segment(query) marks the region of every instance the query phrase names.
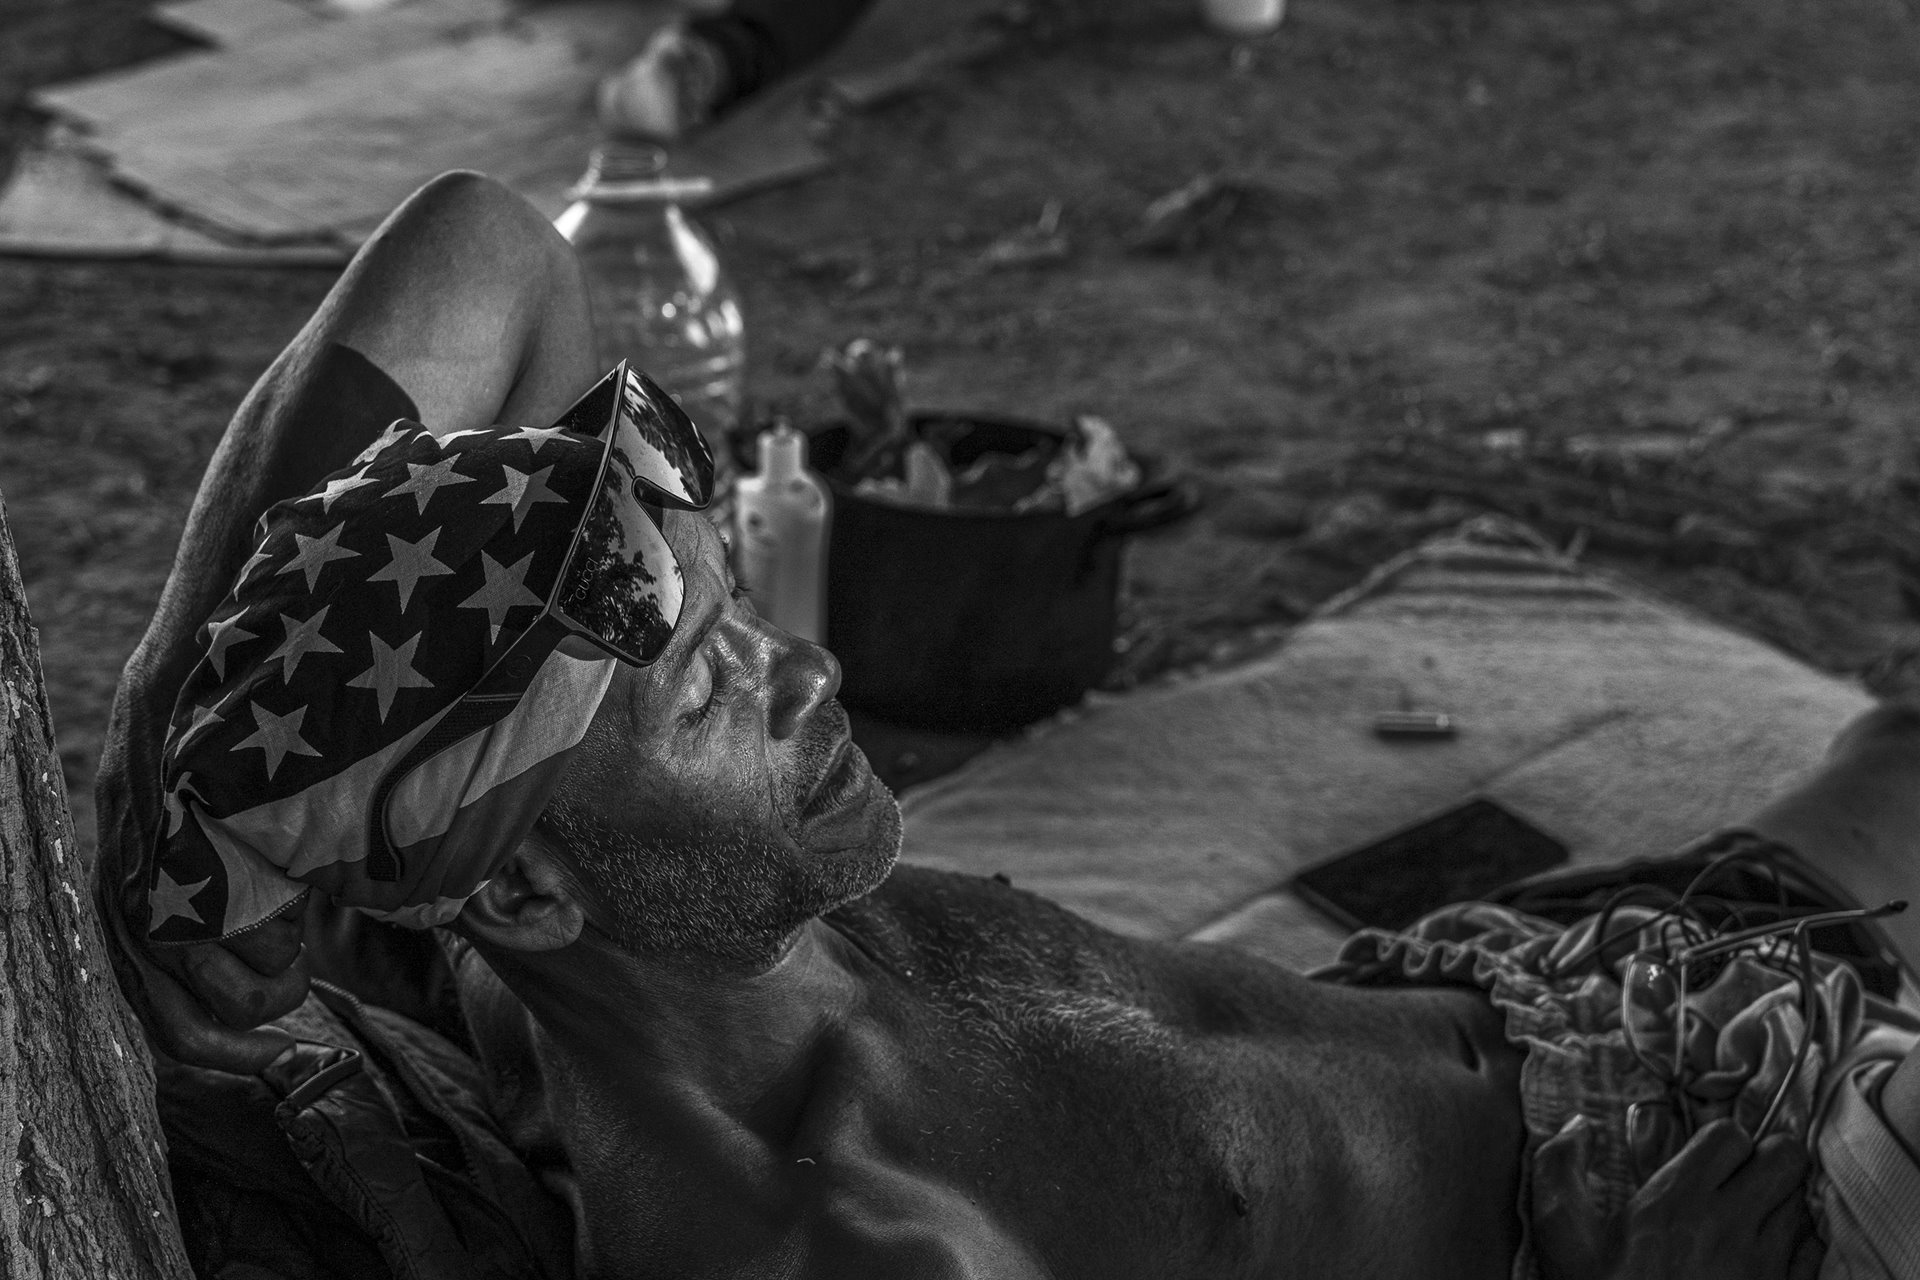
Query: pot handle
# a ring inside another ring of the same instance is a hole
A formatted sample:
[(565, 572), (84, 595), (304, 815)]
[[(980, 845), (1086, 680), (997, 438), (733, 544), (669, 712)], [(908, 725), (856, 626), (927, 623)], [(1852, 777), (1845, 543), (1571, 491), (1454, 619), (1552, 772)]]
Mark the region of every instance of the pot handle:
[(1184, 477), (1175, 476), (1146, 483), (1120, 500), (1111, 514), (1101, 520), (1100, 529), (1103, 534), (1122, 535), (1138, 533), (1168, 525), (1191, 515), (1199, 505), (1199, 495), (1194, 485)]

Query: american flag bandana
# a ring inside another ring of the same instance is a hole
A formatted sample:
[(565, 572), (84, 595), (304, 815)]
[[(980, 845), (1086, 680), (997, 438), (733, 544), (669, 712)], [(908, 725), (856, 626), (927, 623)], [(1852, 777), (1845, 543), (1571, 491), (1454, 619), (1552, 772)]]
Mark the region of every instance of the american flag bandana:
[(147, 934), (155, 943), (182, 944), (229, 938), (273, 917), (312, 886), (383, 919), (420, 927), (449, 921), (531, 828), (610, 684), (615, 660), (550, 653), (540, 662), (494, 664), (544, 611), (593, 495), (606, 446), (563, 420), (553, 427), (471, 429), (436, 439), (418, 423), (399, 420), (354, 461), (303, 497), (278, 503), (262, 517), (255, 552), (201, 634), (204, 654), (178, 698), (162, 763), (166, 814), (149, 885)]

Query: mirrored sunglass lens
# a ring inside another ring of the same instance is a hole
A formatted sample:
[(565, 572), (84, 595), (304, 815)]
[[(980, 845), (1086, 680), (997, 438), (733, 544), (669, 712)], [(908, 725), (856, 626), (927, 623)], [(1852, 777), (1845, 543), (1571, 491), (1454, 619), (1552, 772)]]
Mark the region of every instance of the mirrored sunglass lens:
[(711, 496), (714, 469), (712, 457), (698, 429), (670, 396), (644, 376), (630, 369), (622, 385), (621, 411), (616, 415), (608, 472), (617, 473), (628, 483), (644, 481), (670, 500), (696, 508), (705, 507)]
[(1630, 1049), (1649, 1065), (1670, 1063), (1674, 1058), (1675, 1017), (1680, 994), (1676, 973), (1669, 965), (1649, 957), (1636, 957), (1629, 962), (1622, 984), (1622, 1026)]
[(586, 519), (556, 603), (562, 613), (637, 664), (652, 663), (666, 647), (682, 609), (685, 588), (681, 569), (662, 533), (641, 503), (633, 499), (626, 482), (609, 467)]

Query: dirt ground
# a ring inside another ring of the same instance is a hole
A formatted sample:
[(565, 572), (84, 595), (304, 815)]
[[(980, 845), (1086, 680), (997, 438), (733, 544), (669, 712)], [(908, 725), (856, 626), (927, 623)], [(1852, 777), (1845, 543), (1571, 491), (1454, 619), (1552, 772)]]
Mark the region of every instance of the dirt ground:
[[(1029, 5), (1011, 49), (908, 100), (839, 123), (830, 175), (731, 207), (710, 219), (747, 295), (753, 392), (762, 404), (806, 412), (823, 401), (818, 351), (862, 333), (905, 345), (919, 402), (1045, 416), (1092, 410), (1201, 481), (1208, 503), (1193, 521), (1133, 548), (1118, 685), (1234, 650), (1255, 628), (1287, 625), (1390, 553), (1479, 510), (1518, 514), (1564, 545), (1830, 669), (1905, 688), (1920, 665), (1920, 452), (1911, 402), (1920, 275), (1915, 159), (1920, 153), (1920, 14), (1904, 0), (1297, 0), (1276, 37), (1238, 46), (1199, 30), (1189, 0), (1050, 0)], [(326, 273), (0, 261), (0, 480), (39, 623), (77, 818), (90, 829), (90, 779), (116, 674), (144, 626), (203, 463), (236, 401), (329, 285)], [(177, 48), (142, 22), (140, 0), (0, 0), (0, 99), (8, 148), (37, 126), (19, 104), (25, 89)], [(1131, 247), (1144, 207), (1200, 174), (1218, 174), (1237, 195), (1168, 252)], [(1033, 220), (1057, 200), (1066, 257), (995, 268), (990, 246)]]

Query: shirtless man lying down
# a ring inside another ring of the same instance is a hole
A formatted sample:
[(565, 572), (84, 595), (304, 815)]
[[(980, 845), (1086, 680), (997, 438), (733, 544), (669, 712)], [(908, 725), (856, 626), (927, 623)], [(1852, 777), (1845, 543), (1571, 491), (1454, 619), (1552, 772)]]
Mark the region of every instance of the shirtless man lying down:
[[(1804, 1186), (1842, 1251), (1848, 1190), (1810, 1160), (1805, 1135), (1852, 1071), (1875, 1133), (1920, 1146), (1920, 1060), (1864, 1022), (1851, 972), (1820, 962), (1825, 1015), (1807, 1068), (1784, 1073), (1801, 1042), (1789, 965), (1750, 965), (1758, 1057), (1712, 1100), (1677, 1104), (1693, 1126), (1627, 1179), (1625, 1104), (1669, 1097), (1668, 1082), (1615, 1073), (1607, 1090), (1543, 1090), (1512, 1029), (1590, 1064), (1612, 1049), (1553, 1040), (1583, 999), (1555, 966), (1611, 963), (1620, 946), (1483, 906), (1348, 948), (1337, 981), (1306, 979), (1229, 948), (1125, 940), (995, 881), (895, 866), (899, 812), (848, 738), (832, 656), (767, 625), (733, 587), (684, 418), (639, 378), (601, 382), (577, 267), (536, 212), (489, 181), (455, 174), (427, 186), (387, 222), (241, 408), (211, 464), (153, 626), (126, 670), (101, 781), (103, 890), (119, 935), (122, 979), (164, 1053), (236, 1072), (260, 1071), (288, 1042), (269, 1022), (306, 993), (300, 918), (307, 892), (465, 939), (460, 992), (508, 1132), (563, 1154), (586, 1276), (1507, 1277), (1523, 1249), (1551, 1276), (1811, 1275), (1821, 1259)], [(1854, 896), (1873, 903), (1920, 888), (1920, 722), (1889, 711), (1844, 739), (1835, 769), (1758, 821), (1767, 833), (1820, 853)], [(1887, 922), (1910, 964), (1920, 951), (1911, 917)]]

